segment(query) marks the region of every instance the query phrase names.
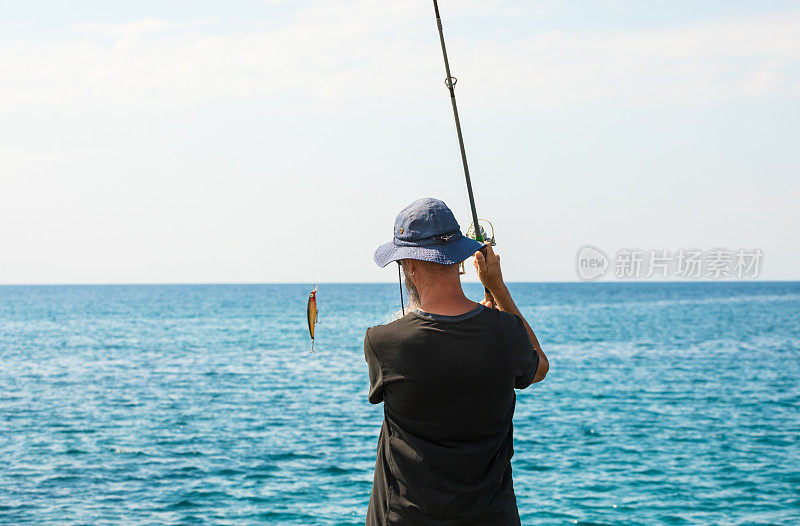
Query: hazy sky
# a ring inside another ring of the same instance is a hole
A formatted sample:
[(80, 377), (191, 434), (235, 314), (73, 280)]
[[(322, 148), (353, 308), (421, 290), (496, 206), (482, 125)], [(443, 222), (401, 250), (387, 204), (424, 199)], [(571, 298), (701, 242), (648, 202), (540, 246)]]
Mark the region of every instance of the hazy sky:
[[(396, 211), (420, 196), (444, 198), (466, 228), (469, 212), (431, 2), (424, 0), (98, 1), (0, 3), (0, 283), (390, 281), (395, 270), (375, 267), (372, 250), (390, 237)], [(545, 1), (441, 0), (480, 216), (494, 220), (508, 280), (573, 281), (575, 252), (588, 243), (612, 253), (619, 248), (762, 248), (765, 279), (800, 279), (800, 1), (666, 0)]]

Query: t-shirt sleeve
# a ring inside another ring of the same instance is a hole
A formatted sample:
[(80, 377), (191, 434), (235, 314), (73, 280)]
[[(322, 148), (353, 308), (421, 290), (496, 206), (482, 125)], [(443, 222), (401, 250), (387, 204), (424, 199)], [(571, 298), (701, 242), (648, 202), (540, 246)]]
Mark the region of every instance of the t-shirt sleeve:
[(368, 365), (370, 385), (368, 399), (371, 404), (380, 404), (383, 400), (383, 376), (381, 367), (376, 354), (371, 344), (368, 330), (365, 336), (364, 347), (365, 359)]
[(515, 316), (516, 320), (516, 326), (512, 340), (512, 354), (518, 358), (519, 362), (519, 366), (518, 371), (521, 373), (516, 377), (515, 386), (516, 389), (525, 389), (531, 385), (538, 368), (539, 361), (539, 357), (533, 345), (523, 322), (518, 316)]

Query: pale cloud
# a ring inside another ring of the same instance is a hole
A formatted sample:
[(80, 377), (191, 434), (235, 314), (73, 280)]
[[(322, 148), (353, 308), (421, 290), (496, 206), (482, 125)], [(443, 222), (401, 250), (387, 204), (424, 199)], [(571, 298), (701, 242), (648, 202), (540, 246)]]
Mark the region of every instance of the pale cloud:
[(771, 70), (761, 70), (749, 74), (744, 77), (741, 82), (739, 88), (743, 94), (753, 97), (767, 96), (773, 94), (779, 94), (791, 90), (787, 76), (781, 73)]
[(73, 27), (73, 31), (80, 33), (97, 33), (116, 38), (135, 37), (150, 33), (167, 32), (171, 32), (208, 25), (215, 22), (215, 19), (200, 19), (182, 23), (174, 22), (159, 18), (148, 18), (142, 20), (120, 24), (98, 23), (81, 23)]
[[(419, 1), (397, 0), (390, 2), (322, 0), (293, 15), (288, 26), (255, 25), (251, 31), (214, 32), (209, 20), (178, 23), (153, 18), (119, 25), (83, 24), (77, 27), (73, 40), (56, 42), (0, 41), (0, 111), (32, 104), (38, 107), (69, 104), (183, 105), (246, 98), (270, 98), (293, 93), (319, 102), (388, 97), (409, 103), (431, 95), (430, 82), (443, 76), (431, 9), (421, 10)], [(472, 39), (451, 41), (455, 74), (463, 79), (459, 89), (468, 90), (473, 104), (558, 107), (611, 99), (688, 104), (743, 97), (763, 97), (798, 92), (800, 57), (800, 11), (707, 21), (655, 31), (579, 33), (549, 31), (503, 42)], [(471, 1), (454, 4), (448, 15), (457, 20), (457, 15), (506, 9), (512, 12), (523, 10), (500, 1)], [(531, 3), (531, 10), (547, 8), (547, 3)], [(208, 25), (202, 33), (193, 30)]]
[[(517, 59), (527, 58), (517, 77), (518, 81), (543, 104), (556, 105), (585, 102), (614, 97), (641, 102), (659, 102), (689, 104), (747, 96), (768, 95), (797, 90), (787, 79), (791, 74), (797, 79), (797, 67), (800, 63), (800, 11), (785, 14), (710, 21), (670, 29), (609, 34), (572, 34), (553, 32), (533, 36), (517, 44)], [(493, 60), (507, 50), (494, 46), (473, 46), (474, 52), (480, 56), (479, 68), (497, 75), (509, 75), (510, 64)], [(765, 87), (764, 70), (770, 72), (769, 89), (753, 89), (753, 76), (759, 76), (758, 85)], [(774, 82), (785, 77), (786, 82)]]

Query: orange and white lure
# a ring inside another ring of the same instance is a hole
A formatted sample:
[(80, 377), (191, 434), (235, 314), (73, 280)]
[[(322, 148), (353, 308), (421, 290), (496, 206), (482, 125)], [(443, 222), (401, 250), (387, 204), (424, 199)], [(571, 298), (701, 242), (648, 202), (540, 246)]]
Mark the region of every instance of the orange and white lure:
[(310, 352), (314, 353), (315, 326), (318, 320), (318, 314), (316, 296), (317, 289), (316, 286), (309, 296), (307, 310), (308, 322), (308, 326), (312, 344)]

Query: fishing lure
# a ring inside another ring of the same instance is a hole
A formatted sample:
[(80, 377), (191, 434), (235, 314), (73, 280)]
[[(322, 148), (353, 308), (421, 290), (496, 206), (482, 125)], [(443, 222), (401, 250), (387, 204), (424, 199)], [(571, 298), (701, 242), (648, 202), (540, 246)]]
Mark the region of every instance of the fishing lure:
[(315, 331), (315, 326), (318, 320), (318, 314), (316, 298), (317, 288), (315, 285), (314, 290), (310, 293), (307, 308), (308, 326), (312, 344), (310, 353), (314, 353)]

